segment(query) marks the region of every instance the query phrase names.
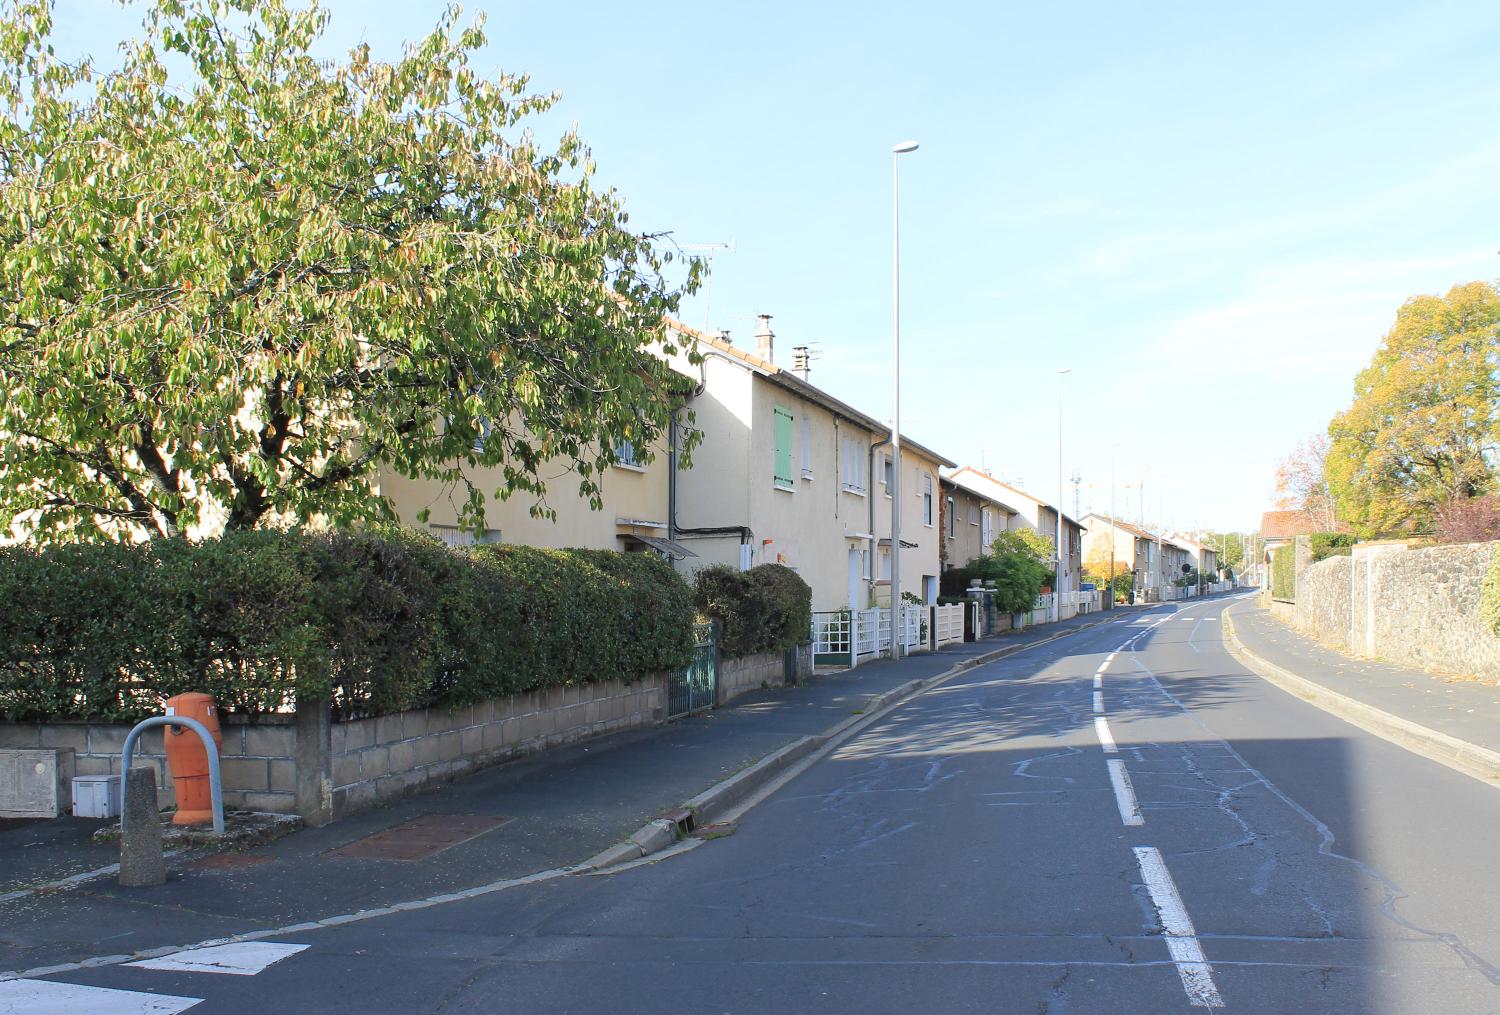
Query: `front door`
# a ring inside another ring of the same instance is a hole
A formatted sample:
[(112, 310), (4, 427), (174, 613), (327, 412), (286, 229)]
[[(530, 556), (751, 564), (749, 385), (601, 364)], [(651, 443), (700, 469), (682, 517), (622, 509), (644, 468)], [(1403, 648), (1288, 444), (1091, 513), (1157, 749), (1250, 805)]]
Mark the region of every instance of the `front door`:
[(863, 595), (863, 553), (857, 549), (849, 549), (848, 554), (848, 605), (851, 610), (859, 610), (864, 608)]

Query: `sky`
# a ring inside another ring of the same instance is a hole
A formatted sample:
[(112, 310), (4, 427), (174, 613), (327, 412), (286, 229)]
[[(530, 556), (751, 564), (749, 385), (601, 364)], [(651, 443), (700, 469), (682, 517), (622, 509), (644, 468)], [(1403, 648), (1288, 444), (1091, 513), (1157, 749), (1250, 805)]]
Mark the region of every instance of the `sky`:
[[(576, 124), (599, 165), (598, 181), (621, 192), (633, 226), (694, 250), (716, 243), (711, 287), (686, 300), (679, 317), (752, 349), (756, 314), (771, 313), (779, 364), (790, 366), (793, 345), (814, 346), (811, 381), (877, 418), (891, 417), (892, 144), (912, 138), (922, 147), (901, 159), (902, 431), (922, 444), (1055, 500), (1059, 489), (1058, 418), (1061, 403), (1065, 508), (1117, 510), (1176, 528), (1253, 529), (1272, 499), (1276, 462), (1348, 405), (1354, 384), (1405, 298), (1500, 274), (1500, 4), (1426, 2), (965, 4), (468, 2), (463, 21), (483, 10), (490, 42), (475, 68), (529, 73), (535, 90), (561, 92), (560, 103), (531, 127), (545, 141)], [(326, 0), (333, 19), (323, 47), (331, 58), (362, 40), (385, 59), (432, 29), (442, 5), (421, 0)], [(103, 0), (57, 0), (57, 48), (109, 62), (139, 21), (139, 10)]]

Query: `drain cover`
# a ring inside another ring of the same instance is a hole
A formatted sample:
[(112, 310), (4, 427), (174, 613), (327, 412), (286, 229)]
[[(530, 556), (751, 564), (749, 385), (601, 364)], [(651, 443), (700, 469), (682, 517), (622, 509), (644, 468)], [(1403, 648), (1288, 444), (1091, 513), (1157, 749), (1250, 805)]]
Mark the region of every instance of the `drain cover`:
[(343, 858), (412, 861), (428, 858), (446, 849), (481, 835), (511, 820), (502, 816), (451, 814), (428, 814), (329, 851), (327, 856)]

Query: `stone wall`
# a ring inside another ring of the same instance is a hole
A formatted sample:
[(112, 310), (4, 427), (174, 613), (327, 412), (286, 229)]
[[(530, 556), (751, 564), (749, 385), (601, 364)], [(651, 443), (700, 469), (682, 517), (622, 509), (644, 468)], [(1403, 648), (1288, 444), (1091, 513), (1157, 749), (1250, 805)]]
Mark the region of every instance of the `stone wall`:
[[(734, 658), (721, 658), (719, 664), (717, 705), (723, 705), (746, 693), (765, 687), (776, 687), (785, 685), (785, 652), (769, 652)], [(795, 680), (811, 674), (813, 669), (812, 644), (808, 643), (797, 647), (797, 666)]]
[(428, 709), (333, 724), (330, 739), (331, 783), (331, 816), (334, 820), (403, 795), (434, 782), (445, 781), (501, 761), (605, 733), (658, 723), (665, 717), (665, 681), (659, 680), (631, 683), (612, 681), (565, 687), (502, 698), (455, 710)]
[(1376, 658), (1400, 664), (1489, 680), (1500, 680), (1500, 639), (1478, 619), (1478, 605), (1483, 582), (1500, 544), (1495, 542), (1416, 548), (1400, 542), (1359, 544), (1350, 558), (1330, 558), (1299, 573), (1295, 607), (1277, 614), (1308, 635), (1356, 656)]
[[(221, 768), (226, 808), (295, 813), (296, 733), (290, 716), (260, 717), (254, 724), (238, 716), (221, 716)], [(121, 753), (130, 725), (75, 721), (39, 723), (0, 723), (0, 748), (54, 748), (74, 751), (74, 775), (119, 775)], [(163, 729), (146, 730), (138, 739), (134, 752), (134, 764), (151, 766), (156, 770), (159, 800), (163, 807), (175, 804), (175, 796), (163, 746)]]
[(1339, 554), (1309, 566), (1297, 576), (1297, 598), (1292, 614), (1293, 625), (1317, 640), (1341, 651), (1347, 651), (1350, 643), (1350, 585), (1353, 559)]

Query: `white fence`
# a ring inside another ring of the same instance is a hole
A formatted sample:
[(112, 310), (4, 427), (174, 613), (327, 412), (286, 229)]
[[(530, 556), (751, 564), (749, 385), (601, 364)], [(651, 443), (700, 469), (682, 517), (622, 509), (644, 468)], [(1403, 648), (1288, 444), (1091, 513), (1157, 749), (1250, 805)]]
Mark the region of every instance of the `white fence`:
[(960, 643), (964, 640), (965, 624), (964, 612), (966, 608), (963, 604), (931, 606), (933, 643), (936, 648), (940, 648), (947, 644)]
[[(813, 613), (812, 638), (815, 662), (836, 663), (855, 665), (889, 652), (891, 643), (891, 614), (888, 608), (873, 608), (860, 611), (839, 611)], [(903, 652), (910, 653), (927, 648), (924, 636), (924, 617), (928, 607), (906, 604), (901, 609), (902, 638)], [(962, 640), (963, 620), (961, 612), (958, 617), (959, 639)]]

